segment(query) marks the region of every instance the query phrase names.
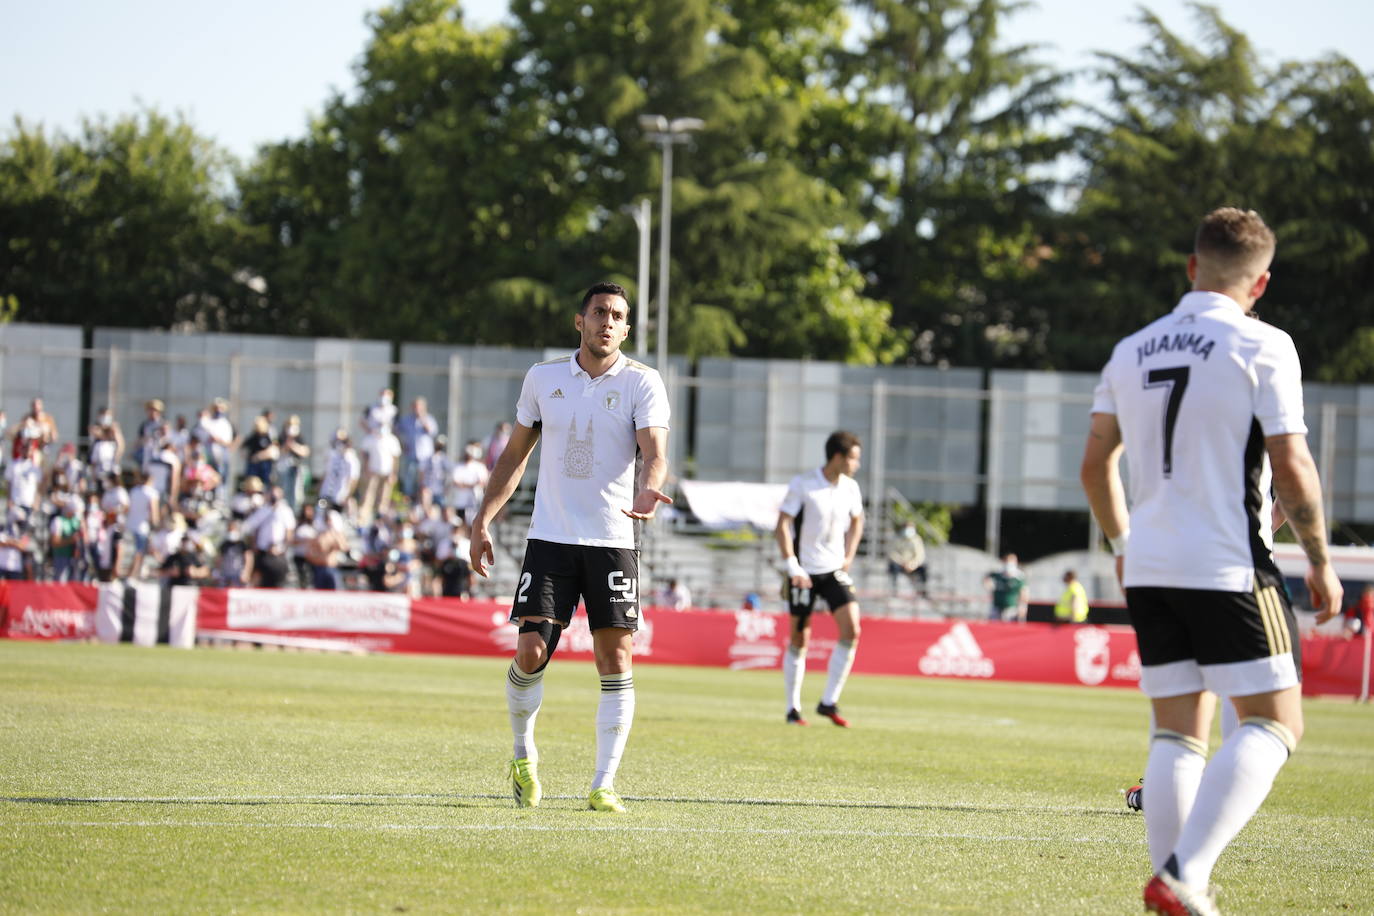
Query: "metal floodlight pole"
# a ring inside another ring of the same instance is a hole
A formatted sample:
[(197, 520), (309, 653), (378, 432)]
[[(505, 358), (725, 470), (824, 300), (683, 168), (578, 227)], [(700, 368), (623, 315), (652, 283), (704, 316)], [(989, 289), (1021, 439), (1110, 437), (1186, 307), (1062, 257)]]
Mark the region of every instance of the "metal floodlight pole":
[(665, 116), (648, 114), (639, 116), (639, 124), (646, 132), (646, 139), (660, 144), (662, 157), (661, 207), (657, 339), (656, 369), (666, 373), (668, 346), (669, 308), (669, 258), (671, 231), (671, 186), (673, 162), (673, 145), (687, 142), (689, 133), (704, 128), (704, 121), (697, 118), (676, 118), (669, 121)]
[(642, 361), (647, 357), (648, 341), (647, 327), (648, 323), (649, 279), (651, 248), (651, 201), (647, 197), (641, 199), (633, 214), (639, 233), (637, 297), (635, 348), (636, 357)]

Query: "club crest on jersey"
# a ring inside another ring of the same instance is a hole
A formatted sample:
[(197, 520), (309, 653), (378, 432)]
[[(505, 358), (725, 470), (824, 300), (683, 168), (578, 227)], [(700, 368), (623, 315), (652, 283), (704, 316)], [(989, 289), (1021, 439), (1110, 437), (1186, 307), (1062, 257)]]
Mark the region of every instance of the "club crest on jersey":
[(593, 433), (593, 419), (588, 421), (585, 438), (579, 440), (576, 425), (576, 418), (572, 417), (570, 424), (567, 444), (564, 454), (564, 475), (572, 479), (591, 479), (594, 464)]
[(616, 391), (612, 391), (605, 396), (604, 401), (605, 408), (612, 411), (616, 410), (619, 405), (621, 398), (620, 392)]

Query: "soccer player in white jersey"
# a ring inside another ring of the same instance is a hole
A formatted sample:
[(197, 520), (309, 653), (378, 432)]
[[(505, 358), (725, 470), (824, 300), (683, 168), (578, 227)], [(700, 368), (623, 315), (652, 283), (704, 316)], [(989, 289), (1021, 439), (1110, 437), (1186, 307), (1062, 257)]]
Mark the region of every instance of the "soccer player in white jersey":
[[(1173, 311), (1118, 343), (1096, 389), (1081, 474), (1090, 505), (1115, 553), (1142, 662), (1141, 688), (1151, 701), (1155, 725), (1146, 768), (1145, 820), (1154, 876), (1143, 892), (1147, 911), (1170, 914), (1216, 913), (1208, 882), (1219, 855), (1256, 812), (1303, 733), (1296, 620), (1271, 552), (1269, 481), (1310, 562), (1306, 580), (1321, 622), (1339, 612), (1343, 591), (1329, 560), (1320, 483), (1306, 442), (1300, 366), (1290, 335), (1249, 315), (1267, 285), (1275, 244), (1273, 234), (1255, 212), (1222, 207), (1202, 219), (1187, 267), (1192, 286)], [(1210, 760), (1205, 759), (1212, 707), (1208, 691), (1232, 702), (1240, 721)], [(1123, 452), (1129, 469), (1129, 511), (1118, 464)]]
[[(625, 357), (619, 350), (629, 331), (626, 290), (613, 283), (598, 283), (588, 290), (574, 319), (581, 343), (574, 354), (535, 365), (527, 372), (517, 404), (515, 427), (493, 470), (471, 528), (471, 568), (484, 577), (495, 556), (489, 525), (516, 489), (535, 444), (543, 439), (534, 509), (511, 617), (520, 626), (515, 658), (508, 672), (506, 694), (515, 747), (510, 770), (517, 805), (536, 807), (542, 795), (533, 730), (543, 697), (542, 674), (581, 598), (586, 608), (602, 690), (596, 720), (596, 768), (589, 797), (590, 809), (623, 814), (625, 809), (612, 784), (632, 725), (635, 701), (632, 673), (632, 637), (639, 620), (637, 520), (652, 519), (658, 504), (673, 502), (661, 490), (667, 472), (668, 396), (658, 371)], [(642, 464), (636, 483), (636, 451)]]
[(824, 598), (836, 623), (838, 638), (829, 660), (827, 682), (816, 711), (841, 727), (849, 726), (838, 710), (839, 698), (855, 657), (859, 628), (859, 607), (849, 572), (862, 536), (864, 515), (860, 490), (853, 476), (860, 466), (861, 442), (852, 432), (836, 431), (825, 442), (825, 465), (793, 478), (781, 506), (775, 535), (787, 568), (789, 609), (791, 618), (790, 641), (783, 658), (784, 683), (787, 707), (786, 722), (807, 725), (800, 712), (800, 698), (810, 633), (810, 620), (817, 596)]

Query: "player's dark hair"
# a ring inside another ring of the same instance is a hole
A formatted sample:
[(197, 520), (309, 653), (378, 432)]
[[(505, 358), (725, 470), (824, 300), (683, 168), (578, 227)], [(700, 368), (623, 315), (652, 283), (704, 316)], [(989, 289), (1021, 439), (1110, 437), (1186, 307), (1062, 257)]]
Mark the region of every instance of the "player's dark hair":
[(581, 302), (578, 312), (584, 315), (592, 298), (598, 295), (613, 295), (621, 297), (628, 303), (630, 299), (625, 289), (618, 284), (604, 280), (595, 284), (588, 289)]
[(835, 431), (827, 439), (825, 445), (825, 454), (827, 462), (837, 455), (847, 455), (855, 446), (861, 446), (861, 442), (858, 436), (848, 431)]

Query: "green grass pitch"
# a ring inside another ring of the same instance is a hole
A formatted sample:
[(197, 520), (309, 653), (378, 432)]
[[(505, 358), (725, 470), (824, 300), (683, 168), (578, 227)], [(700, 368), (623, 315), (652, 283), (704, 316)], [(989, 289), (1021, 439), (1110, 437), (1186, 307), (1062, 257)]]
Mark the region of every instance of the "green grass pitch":
[[(506, 660), (26, 644), (0, 643), (0, 912), (698, 912), (1135, 913), (1149, 871), (1142, 818), (1125, 810), (1119, 791), (1140, 775), (1146, 750), (1145, 700), (1129, 691), (944, 680), (852, 677), (842, 703), (852, 730), (816, 718), (808, 729), (783, 725), (780, 674), (642, 665), (636, 671), (638, 713), (617, 784), (631, 811), (623, 818), (585, 811), (599, 683), (591, 663), (558, 659), (548, 672), (538, 734), (546, 802), (536, 811), (513, 808), (504, 771), (511, 748), (503, 694)], [(1222, 858), (1215, 875), (1224, 910), (1243, 914), (1374, 912), (1374, 708), (1333, 699), (1307, 702), (1308, 735), (1261, 812)], [(824, 676), (812, 671), (803, 694), (813, 708)]]

